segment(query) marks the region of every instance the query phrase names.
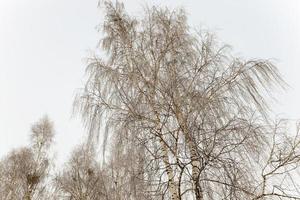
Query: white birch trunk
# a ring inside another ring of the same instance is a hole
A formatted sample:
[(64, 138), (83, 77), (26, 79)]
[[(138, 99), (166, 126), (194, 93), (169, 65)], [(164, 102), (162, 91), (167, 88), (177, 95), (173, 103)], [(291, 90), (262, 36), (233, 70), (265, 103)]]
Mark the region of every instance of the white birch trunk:
[(169, 187), (168, 189), (170, 193), (171, 199), (172, 200), (179, 200), (179, 197), (177, 188), (176, 183), (174, 179), (175, 178), (174, 175), (172, 167), (170, 165), (168, 153), (168, 150), (166, 146), (163, 141), (160, 140), (161, 147), (162, 147), (163, 158), (164, 166), (165, 164), (168, 179), (168, 183)]

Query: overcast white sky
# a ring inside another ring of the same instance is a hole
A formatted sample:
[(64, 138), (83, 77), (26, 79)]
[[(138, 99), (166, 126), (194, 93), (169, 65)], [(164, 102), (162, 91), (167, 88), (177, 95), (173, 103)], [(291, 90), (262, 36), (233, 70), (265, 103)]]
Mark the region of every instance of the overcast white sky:
[[(58, 160), (64, 159), (74, 145), (80, 142), (85, 133), (79, 120), (71, 119), (71, 112), (73, 99), (76, 89), (83, 86), (85, 64), (84, 60), (95, 47), (101, 35), (94, 29), (101, 21), (101, 11), (97, 7), (98, 0), (0, 0), (0, 157), (7, 153), (12, 148), (27, 144), (30, 125), (46, 113), (54, 121), (56, 129), (56, 149), (58, 153)], [(141, 8), (145, 3), (149, 5), (156, 4), (174, 7), (182, 6), (187, 9), (190, 24), (195, 27), (203, 26), (215, 32), (222, 41), (233, 46), (235, 55), (241, 56), (245, 58), (263, 58), (276, 59), (277, 66), (291, 87), (288, 91), (279, 95), (278, 103), (274, 108), (274, 113), (294, 119), (300, 119), (300, 0), (184, 0), (154, 0), (148, 1), (124, 0), (125, 5), (129, 12), (135, 15), (142, 14)]]

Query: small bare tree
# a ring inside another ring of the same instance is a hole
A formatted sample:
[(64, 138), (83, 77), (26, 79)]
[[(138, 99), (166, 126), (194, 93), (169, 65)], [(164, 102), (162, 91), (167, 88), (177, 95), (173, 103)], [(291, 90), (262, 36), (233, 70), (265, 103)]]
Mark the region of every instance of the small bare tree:
[(49, 163), (50, 165), (49, 151), (48, 151), (52, 142), (54, 134), (53, 125), (46, 116), (45, 117), (32, 126), (31, 146), (18, 149), (11, 152), (1, 161), (0, 166), (0, 199), (6, 200), (9, 199), (13, 200), (16, 199), (32, 200), (37, 199), (42, 199), (47, 197), (48, 193), (46, 186), (47, 184), (46, 180), (50, 170)]
[(73, 152), (71, 157), (69, 161), (65, 164), (64, 169), (55, 179), (55, 183), (57, 192), (59, 192), (59, 199), (89, 200), (110, 199), (109, 194), (106, 188), (109, 181), (105, 179), (105, 177), (100, 169), (100, 166), (95, 157), (95, 152), (93, 148), (87, 147), (87, 145), (79, 145)]
[[(300, 199), (295, 185), (293, 192), (289, 192), (287, 187), (274, 186), (270, 179), (279, 172), (284, 177), (288, 176), (290, 170), (298, 169), (299, 159), (299, 138), (280, 137), (280, 144), (278, 138), (277, 125), (271, 125), (268, 113), (267, 96), (271, 88), (285, 85), (276, 68), (270, 61), (261, 59), (245, 60), (231, 56), (228, 46), (219, 46), (212, 34), (205, 32), (193, 33), (187, 23), (185, 12), (181, 9), (172, 11), (156, 7), (146, 8), (144, 17), (140, 19), (133, 18), (126, 13), (122, 4), (105, 1), (106, 16), (102, 27), (105, 36), (101, 41), (101, 47), (108, 54), (102, 58), (96, 56), (91, 58), (87, 69), (88, 79), (84, 89), (75, 101), (75, 108), (80, 112), (92, 138), (101, 132), (101, 124), (105, 124), (104, 141), (108, 143), (107, 137), (110, 133), (120, 138), (132, 138), (133, 143), (122, 149), (130, 152), (134, 148), (141, 148), (145, 159), (143, 163), (141, 179), (148, 186), (142, 189), (154, 199), (247, 199), (288, 198)], [(111, 160), (123, 158), (113, 153)], [(113, 145), (117, 150), (120, 145)]]

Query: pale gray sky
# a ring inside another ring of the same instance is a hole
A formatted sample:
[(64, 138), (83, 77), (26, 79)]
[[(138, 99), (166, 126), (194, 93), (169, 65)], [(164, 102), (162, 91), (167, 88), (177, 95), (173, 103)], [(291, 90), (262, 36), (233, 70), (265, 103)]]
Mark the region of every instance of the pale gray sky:
[[(46, 113), (54, 121), (56, 129), (56, 148), (59, 160), (64, 159), (74, 145), (78, 143), (85, 134), (79, 120), (71, 119), (71, 110), (75, 90), (83, 85), (85, 64), (84, 60), (95, 47), (101, 35), (94, 29), (101, 21), (101, 11), (97, 7), (98, 0), (0, 0), (0, 158), (12, 148), (27, 144), (30, 125)], [(245, 58), (267, 58), (276, 59), (276, 63), (280, 70), (291, 87), (289, 91), (280, 95), (274, 113), (296, 119), (300, 118), (300, 76), (300, 0), (294, 0), (172, 0), (154, 0), (150, 1), (124, 0), (125, 5), (129, 12), (135, 15), (142, 14), (141, 8), (146, 3), (150, 5), (154, 4), (165, 5), (172, 7), (184, 6), (187, 10), (190, 24), (195, 27), (203, 26), (215, 32), (222, 41), (233, 46), (235, 55), (241, 56)]]

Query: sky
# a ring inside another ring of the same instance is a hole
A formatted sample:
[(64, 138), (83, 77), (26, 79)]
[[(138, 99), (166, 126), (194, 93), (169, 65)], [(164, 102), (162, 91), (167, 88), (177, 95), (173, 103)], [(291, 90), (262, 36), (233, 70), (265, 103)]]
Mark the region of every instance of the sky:
[[(46, 113), (54, 123), (56, 132), (55, 143), (55, 149), (57, 153), (57, 162), (61, 162), (67, 157), (74, 146), (80, 143), (87, 134), (81, 123), (80, 119), (72, 116), (72, 103), (77, 90), (84, 86), (84, 72), (86, 65), (86, 59), (96, 48), (101, 35), (96, 28), (101, 22), (103, 16), (101, 11), (97, 6), (99, 1), (93, 0), (0, 0), (0, 158), (12, 149), (28, 144), (31, 125)], [(220, 41), (233, 46), (233, 55), (247, 59), (256, 58), (271, 59), (277, 66), (290, 87), (286, 90), (276, 94), (277, 102), (272, 105), (274, 115), (294, 119), (300, 119), (300, 77), (300, 0), (228, 0), (224, 1), (216, 0), (153, 0), (149, 1), (123, 0), (125, 6), (129, 13), (135, 16), (139, 16), (143, 14), (142, 8), (147, 4), (165, 6), (172, 8), (181, 7), (185, 8), (188, 14), (189, 23), (192, 27), (208, 29), (216, 34)]]

